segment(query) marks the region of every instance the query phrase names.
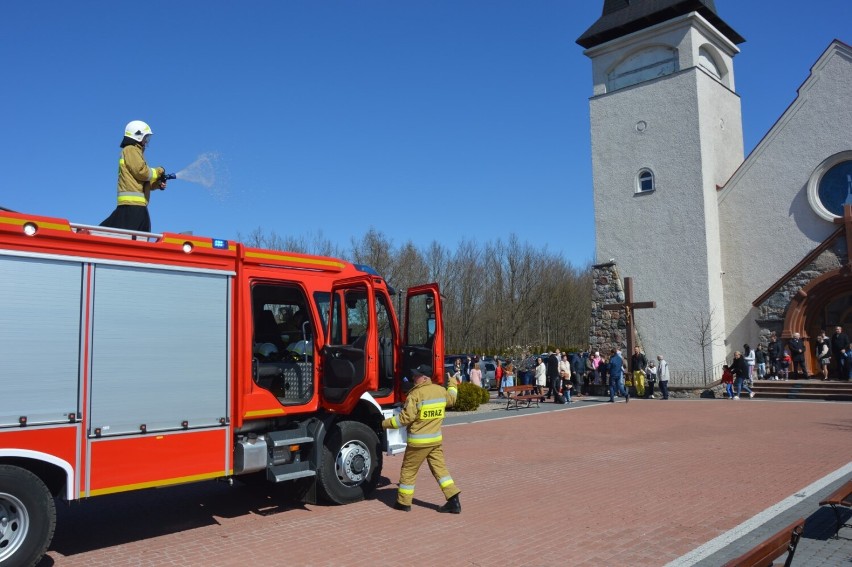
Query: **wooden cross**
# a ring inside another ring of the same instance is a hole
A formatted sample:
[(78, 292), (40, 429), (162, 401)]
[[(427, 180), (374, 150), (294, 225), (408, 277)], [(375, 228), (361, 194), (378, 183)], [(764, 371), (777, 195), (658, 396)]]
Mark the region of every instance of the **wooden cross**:
[[(835, 219), (834, 222), (838, 224), (844, 224), (846, 236), (847, 250), (848, 265), (852, 265), (852, 203), (844, 203), (844, 212), (843, 217)], [(850, 201), (848, 197), (846, 201)]]
[(602, 309), (610, 311), (624, 310), (626, 315), (627, 339), (627, 351), (626, 356), (632, 356), (634, 347), (634, 328), (632, 311), (637, 309), (656, 308), (655, 301), (639, 302), (635, 302), (633, 296), (632, 277), (625, 277), (624, 281), (625, 299), (623, 303), (604, 305)]

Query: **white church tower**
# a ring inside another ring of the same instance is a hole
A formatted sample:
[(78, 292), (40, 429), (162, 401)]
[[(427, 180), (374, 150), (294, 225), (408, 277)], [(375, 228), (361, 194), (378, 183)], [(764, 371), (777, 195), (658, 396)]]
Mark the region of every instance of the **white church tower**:
[[(705, 370), (717, 376), (724, 361), (724, 299), (719, 234), (726, 224), (718, 215), (717, 192), (744, 160), (740, 100), (735, 90), (733, 60), (743, 39), (718, 16), (713, 0), (604, 0), (602, 17), (577, 40), (592, 62), (594, 86), (590, 104), (597, 264), (614, 260), (620, 276), (633, 278), (636, 301), (656, 301), (656, 308), (636, 311), (634, 321), (648, 358), (663, 354), (671, 366), (673, 377), (700, 379)], [(710, 328), (701, 329), (701, 321), (710, 319)]]

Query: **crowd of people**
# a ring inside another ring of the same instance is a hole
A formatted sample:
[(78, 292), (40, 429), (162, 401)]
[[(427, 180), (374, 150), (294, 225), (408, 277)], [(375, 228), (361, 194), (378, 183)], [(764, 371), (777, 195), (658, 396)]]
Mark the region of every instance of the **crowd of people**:
[(655, 389), (659, 388), (660, 398), (665, 400), (669, 399), (668, 385), (670, 377), (669, 364), (661, 354), (656, 357), (656, 361), (649, 359), (638, 345), (633, 350), (628, 363), (619, 349), (611, 349), (608, 357), (602, 356), (600, 351), (595, 351), (584, 358), (584, 367), (586, 378), (584, 386), (587, 391), (594, 386), (608, 386), (611, 403), (620, 394), (628, 401), (631, 388), (635, 391), (637, 397), (652, 399), (656, 397)]
[[(498, 398), (504, 398), (503, 389), (508, 386), (529, 385), (534, 393), (540, 395), (540, 401), (552, 400), (556, 403), (572, 404), (572, 397), (608, 393), (611, 401), (622, 395), (628, 402), (631, 390), (637, 397), (669, 399), (669, 365), (661, 354), (651, 361), (639, 347), (635, 347), (628, 360), (617, 348), (605, 354), (591, 348), (584, 352), (568, 353), (560, 350), (536, 356), (528, 355), (517, 361), (509, 359), (494, 359), (495, 369), (494, 379), (498, 390)], [(800, 334), (795, 332), (785, 344), (773, 331), (766, 345), (759, 344), (754, 349), (748, 344), (734, 354), (731, 362), (723, 366), (722, 384), (729, 399), (736, 400), (745, 395), (755, 396), (751, 388), (755, 380), (783, 380), (809, 377), (806, 359), (806, 345)], [(814, 342), (815, 356), (822, 379), (852, 380), (852, 345), (841, 327), (837, 326), (833, 335), (829, 337), (821, 330)], [(479, 386), (484, 385), (481, 363), (486, 358), (467, 356), (455, 360), (452, 374), (459, 382), (469, 381)]]
[[(749, 370), (756, 370), (756, 379), (786, 380), (790, 378), (807, 378), (812, 375), (821, 376), (823, 380), (835, 379), (840, 380), (852, 380), (852, 345), (849, 338), (841, 326), (837, 326), (831, 337), (827, 336), (824, 330), (820, 330), (814, 342), (814, 352), (819, 368), (818, 373), (810, 373), (806, 361), (806, 347), (800, 333), (794, 333), (785, 345), (775, 332), (771, 332), (767, 347), (758, 346), (755, 355), (755, 363), (750, 365)], [(744, 345), (744, 355), (748, 361), (748, 345)], [(747, 379), (751, 379), (755, 372), (749, 372)]]
[[(649, 361), (637, 346), (628, 364), (619, 350), (613, 348), (606, 357), (593, 349), (580, 353), (568, 353), (557, 349), (552, 353), (535, 356), (526, 356), (517, 361), (510, 359), (495, 359), (495, 380), (499, 398), (504, 398), (504, 388), (516, 385), (529, 385), (532, 392), (539, 395), (542, 402), (549, 400), (562, 404), (570, 404), (575, 396), (590, 395), (595, 389), (610, 393), (611, 402), (618, 395), (629, 401), (629, 389), (634, 388), (637, 396), (652, 399), (656, 397), (655, 390), (658, 384), (662, 400), (669, 398), (668, 384), (669, 378), (668, 364), (661, 355), (657, 357), (657, 362)], [(483, 358), (465, 355), (454, 360), (452, 369), (448, 371), (449, 376), (460, 382), (468, 381), (479, 386), (483, 386), (482, 364)]]
[[(796, 378), (808, 378), (811, 374), (807, 368), (805, 344), (800, 333), (794, 333), (785, 345), (778, 337), (776, 332), (771, 332), (766, 349), (762, 344), (753, 349), (747, 344), (743, 345), (743, 350), (735, 352), (732, 362), (723, 366), (722, 383), (729, 399), (738, 400), (745, 391), (752, 398), (754, 394), (750, 387), (754, 380), (787, 380), (791, 377)], [(814, 342), (814, 352), (822, 379), (852, 380), (852, 345), (841, 327), (837, 326), (833, 335), (829, 338), (822, 329)]]

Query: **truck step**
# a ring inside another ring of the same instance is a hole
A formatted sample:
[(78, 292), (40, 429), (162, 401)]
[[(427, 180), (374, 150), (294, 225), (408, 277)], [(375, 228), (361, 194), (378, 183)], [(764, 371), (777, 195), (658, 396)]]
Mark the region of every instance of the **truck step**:
[(305, 470), (303, 471), (299, 471), (288, 473), (274, 475), (274, 482), (283, 482), (296, 479), (316, 476), (316, 471), (312, 470)]
[(303, 436), (305, 437), (301, 437), (289, 438), (277, 440), (280, 443), (285, 443), (288, 445), (292, 445), (312, 443), (316, 440), (312, 437)]
[(311, 467), (311, 463), (307, 461), (297, 461), (292, 463), (270, 466), (267, 470), (267, 480), (274, 482), (282, 482), (302, 478), (316, 476), (316, 471)]

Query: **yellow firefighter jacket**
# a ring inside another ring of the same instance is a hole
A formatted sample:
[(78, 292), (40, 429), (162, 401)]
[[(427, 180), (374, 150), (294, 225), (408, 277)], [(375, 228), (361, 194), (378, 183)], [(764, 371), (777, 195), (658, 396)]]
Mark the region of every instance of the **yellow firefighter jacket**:
[(429, 379), (409, 390), (408, 396), (402, 411), (399, 415), (384, 420), (382, 424), (384, 428), (398, 429), (407, 426), (408, 445), (414, 447), (436, 446), (442, 443), (441, 425), (445, 416), (445, 408), (454, 406), (457, 395), (457, 384), (452, 380), (448, 388), (433, 384)]
[(131, 144), (122, 148), (119, 164), (117, 192), (117, 205), (147, 206), (149, 200), (152, 183), (158, 179), (162, 173), (162, 168), (149, 168), (144, 158), (142, 145)]

